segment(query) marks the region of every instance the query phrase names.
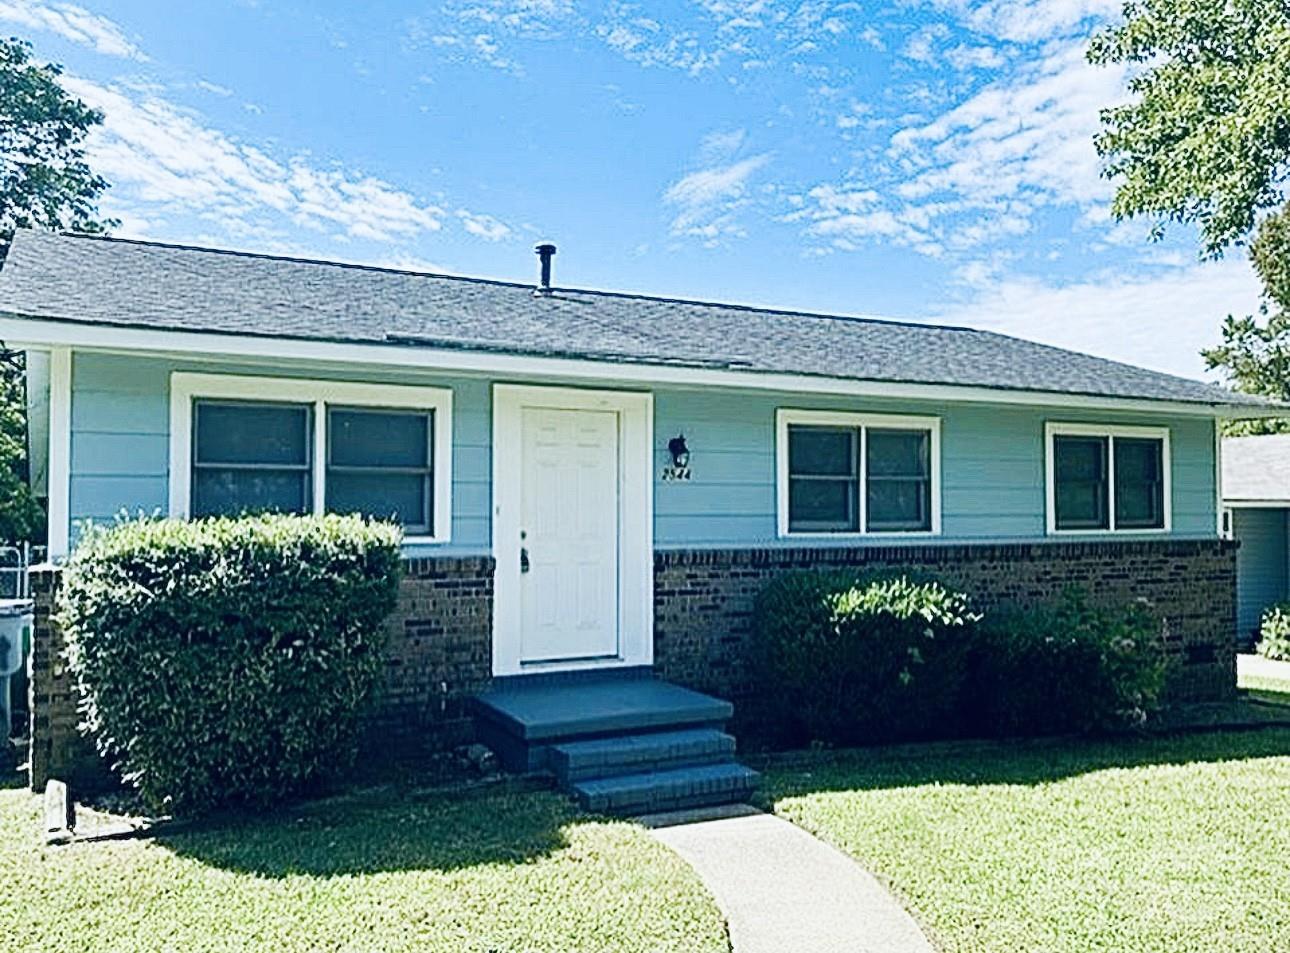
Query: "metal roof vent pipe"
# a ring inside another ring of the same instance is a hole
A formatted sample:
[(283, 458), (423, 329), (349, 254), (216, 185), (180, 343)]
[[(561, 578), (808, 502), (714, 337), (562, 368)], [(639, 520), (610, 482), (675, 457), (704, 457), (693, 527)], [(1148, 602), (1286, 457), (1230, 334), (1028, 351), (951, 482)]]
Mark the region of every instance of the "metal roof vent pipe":
[(539, 243), (535, 250), (540, 260), (540, 272), (539, 283), (534, 293), (538, 296), (549, 296), (554, 292), (551, 281), (552, 275), (552, 260), (557, 251), (555, 243)]

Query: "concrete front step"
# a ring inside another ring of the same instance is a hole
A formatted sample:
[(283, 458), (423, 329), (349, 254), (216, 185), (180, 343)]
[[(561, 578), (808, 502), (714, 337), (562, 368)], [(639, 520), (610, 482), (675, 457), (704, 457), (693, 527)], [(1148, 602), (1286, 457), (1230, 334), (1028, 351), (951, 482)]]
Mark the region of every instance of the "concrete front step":
[(733, 760), (736, 745), (733, 737), (717, 729), (701, 728), (672, 731), (651, 732), (556, 744), (548, 748), (548, 763), (563, 788), (568, 788), (571, 784), (588, 779), (599, 779), (725, 762)]
[(600, 735), (623, 731), (661, 730), (678, 727), (723, 725), (734, 714), (731, 703), (654, 678), (604, 678), (595, 680), (539, 682), (500, 687), (475, 697), (475, 715), (526, 741), (551, 743), (573, 737)]
[(582, 808), (593, 812), (618, 815), (630, 815), (726, 804), (746, 799), (755, 789), (759, 775), (751, 769), (733, 762), (726, 762), (580, 781), (572, 784), (570, 790)]

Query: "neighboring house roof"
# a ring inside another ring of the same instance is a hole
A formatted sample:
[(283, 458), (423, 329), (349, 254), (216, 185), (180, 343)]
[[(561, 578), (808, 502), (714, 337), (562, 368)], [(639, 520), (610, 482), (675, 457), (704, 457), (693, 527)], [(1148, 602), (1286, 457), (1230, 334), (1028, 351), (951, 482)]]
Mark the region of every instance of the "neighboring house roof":
[(103, 326), (431, 348), (582, 359), (623, 364), (656, 364), (746, 372), (806, 375), (847, 380), (945, 385), (1259, 408), (1264, 402), (1215, 386), (985, 331), (918, 323), (806, 313), (559, 287), (551, 295), (534, 295), (532, 285), (125, 240), (18, 231), (0, 276), (0, 310), (13, 316)]
[(1247, 503), (1262, 504), (1285, 502), (1290, 506), (1290, 434), (1269, 435), (1225, 438), (1222, 445), (1222, 489), (1224, 501), (1233, 504)]

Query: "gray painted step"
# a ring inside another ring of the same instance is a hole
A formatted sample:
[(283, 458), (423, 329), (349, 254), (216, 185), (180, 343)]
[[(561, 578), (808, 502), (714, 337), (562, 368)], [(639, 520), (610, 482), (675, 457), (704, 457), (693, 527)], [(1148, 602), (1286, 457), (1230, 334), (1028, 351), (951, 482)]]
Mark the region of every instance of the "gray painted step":
[(724, 725), (734, 713), (731, 703), (653, 678), (606, 679), (542, 683), (492, 690), (474, 698), (475, 715), (502, 731), (528, 743), (545, 742), (552, 744), (577, 737), (698, 726), (715, 727)]
[(755, 788), (759, 776), (757, 772), (737, 763), (727, 762), (576, 782), (571, 789), (579, 804), (586, 810), (602, 813), (624, 815), (677, 810), (694, 807), (731, 803), (747, 798)]
[(572, 783), (594, 778), (599, 779), (673, 768), (731, 761), (735, 752), (735, 738), (717, 729), (700, 729), (654, 732), (557, 744), (548, 749), (548, 764), (563, 787), (568, 787)]

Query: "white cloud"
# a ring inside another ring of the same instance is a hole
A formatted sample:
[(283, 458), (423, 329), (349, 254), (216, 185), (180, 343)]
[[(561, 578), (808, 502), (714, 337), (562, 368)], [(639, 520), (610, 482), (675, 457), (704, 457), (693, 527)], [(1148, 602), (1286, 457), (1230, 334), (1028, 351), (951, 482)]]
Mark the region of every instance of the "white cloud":
[(1259, 285), (1247, 261), (1237, 257), (1216, 262), (1194, 263), (1144, 274), (1114, 271), (1066, 284), (1019, 277), (997, 278), (997, 269), (985, 267), (961, 277), (979, 279), (978, 292), (968, 301), (947, 307), (934, 316), (936, 320), (997, 331), (1189, 377), (1201, 377), (1205, 371), (1198, 351), (1219, 342), (1219, 324), (1226, 315), (1253, 313), (1259, 305)]
[(694, 32), (674, 29), (649, 16), (638, 13), (636, 7), (625, 4), (615, 4), (611, 9), (610, 17), (596, 28), (597, 35), (612, 49), (628, 60), (645, 67), (666, 67), (697, 75), (716, 68), (724, 58), (725, 50), (721, 47), (707, 47)]
[(832, 239), (835, 246), (847, 250), (874, 236), (904, 244), (933, 256), (950, 249), (971, 249), (1027, 234), (1039, 209), (1074, 208), (1085, 221), (1108, 203), (1113, 186), (1100, 176), (1101, 164), (1093, 144), (1101, 109), (1124, 96), (1125, 71), (1093, 67), (1084, 60), (1082, 41), (1048, 46), (1043, 55), (992, 81), (932, 120), (908, 126), (891, 136), (881, 185), (871, 185), (883, 194), (884, 216), (874, 208), (866, 218), (842, 218), (829, 187), (806, 192), (815, 209), (808, 216), (811, 234)]
[(945, 192), (981, 202), (1031, 192), (1082, 206), (1107, 198), (1110, 186), (1099, 178), (1100, 166), (1092, 141), (1099, 123), (1099, 110), (1123, 96), (1124, 71), (1091, 66), (1084, 59), (1082, 42), (1061, 47), (1015, 74), (992, 83), (966, 101), (926, 125), (901, 131), (892, 138), (892, 153), (918, 171), (901, 189), (907, 199)]
[(105, 112), (105, 125), (92, 133), (88, 143), (90, 163), (113, 183), (112, 200), (143, 221), (186, 213), (204, 218), (235, 235), (272, 235), (290, 223), (355, 239), (382, 241), (410, 238), (442, 228), (443, 210), (375, 177), (337, 167), (321, 168), (301, 154), (280, 161), (251, 145), (240, 143), (152, 93), (102, 86), (76, 77), (64, 77), (69, 91)]
[(771, 160), (770, 154), (761, 154), (736, 161), (710, 166), (685, 175), (667, 188), (663, 196), (665, 203), (678, 209), (670, 227), (673, 235), (699, 238), (709, 246), (718, 244), (722, 238), (744, 236), (744, 229), (735, 221), (734, 213), (746, 203), (748, 186), (752, 177)]
[(476, 214), (464, 209), (459, 209), (456, 214), (465, 230), (470, 234), (488, 241), (500, 241), (510, 237), (514, 234), (514, 230), (507, 224), (490, 215)]
[(148, 59), (116, 23), (109, 19), (92, 13), (82, 7), (68, 3), (52, 3), (39, 0), (0, 0), (0, 20), (18, 24), (29, 29), (51, 32), (69, 41), (87, 46), (102, 54), (144, 61)]
[(232, 95), (233, 91), (227, 87), (204, 79), (197, 81), (194, 85), (198, 88), (213, 95), (224, 97), (228, 97)]
[(1091, 22), (1102, 21), (1118, 16), (1122, 12), (1123, 0), (984, 0), (928, 0), (937, 9), (952, 13), (961, 23), (974, 31), (1001, 39), (1020, 42), (1032, 42), (1070, 35), (1087, 27)]

